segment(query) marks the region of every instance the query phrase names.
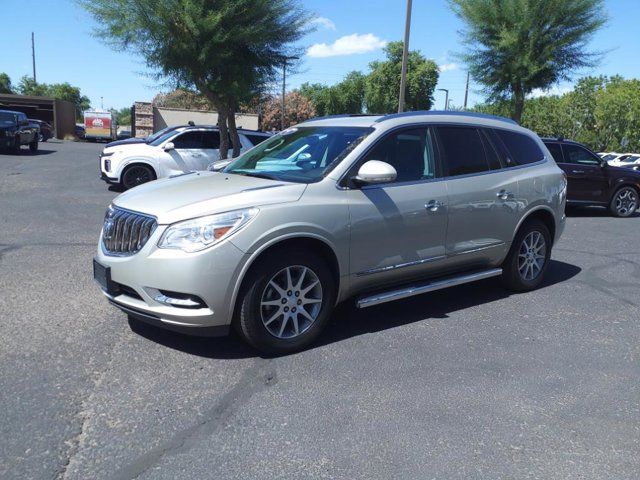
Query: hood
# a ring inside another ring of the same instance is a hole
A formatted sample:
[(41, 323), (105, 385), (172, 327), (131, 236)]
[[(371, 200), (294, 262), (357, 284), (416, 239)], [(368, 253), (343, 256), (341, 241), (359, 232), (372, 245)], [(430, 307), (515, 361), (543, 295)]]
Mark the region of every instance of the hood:
[(108, 153), (112, 153), (125, 152), (129, 155), (141, 154), (139, 155), (149, 154), (149, 149), (153, 149), (158, 148), (150, 145), (144, 142), (138, 142), (136, 143), (118, 145), (111, 147), (105, 147), (102, 152), (103, 154)]
[(152, 215), (157, 218), (159, 224), (168, 224), (192, 218), (244, 208), (283, 203), (294, 202), (299, 199), (306, 188), (307, 184), (289, 183), (240, 175), (212, 172), (197, 172), (155, 181), (134, 188), (115, 198), (112, 204), (126, 209)]
[(110, 142), (105, 145), (105, 148), (108, 148), (116, 146), (142, 143), (146, 143), (146, 139), (142, 138), (131, 138), (127, 139), (119, 140), (111, 142)]

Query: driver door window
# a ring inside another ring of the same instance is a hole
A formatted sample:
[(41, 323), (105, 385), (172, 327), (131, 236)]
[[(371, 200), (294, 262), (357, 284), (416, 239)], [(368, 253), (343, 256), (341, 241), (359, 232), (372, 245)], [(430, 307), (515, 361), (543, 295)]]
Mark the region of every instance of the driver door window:
[(203, 148), (203, 144), (202, 137), (203, 132), (197, 131), (191, 132), (186, 132), (180, 135), (173, 140), (174, 146), (177, 149), (196, 149)]
[(596, 156), (587, 150), (579, 146), (575, 145), (570, 145), (564, 144), (562, 148), (564, 152), (564, 158), (566, 163), (586, 165), (600, 165), (600, 158)]
[(397, 173), (396, 183), (432, 179), (436, 177), (435, 166), (435, 158), (430, 129), (420, 128), (418, 129), (404, 130), (389, 135), (376, 145), (364, 158), (360, 164), (370, 160), (377, 160), (385, 162), (393, 166)]

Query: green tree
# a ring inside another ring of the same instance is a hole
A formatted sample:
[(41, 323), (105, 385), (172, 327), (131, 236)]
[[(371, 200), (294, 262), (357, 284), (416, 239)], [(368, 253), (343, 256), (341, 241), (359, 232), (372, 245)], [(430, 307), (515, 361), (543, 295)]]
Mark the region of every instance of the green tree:
[(606, 21), (602, 0), (449, 0), (453, 11), (464, 22), (463, 41), (468, 50), (462, 55), (474, 80), (485, 86), (492, 99), (512, 98), (511, 118), (521, 121), (526, 96), (536, 89), (546, 89), (560, 81), (569, 79), (576, 70), (594, 65), (601, 55), (587, 51), (587, 45), (592, 36)]
[(302, 84), (299, 89), (299, 93), (310, 100), (314, 107), (315, 112), (319, 116), (323, 116), (333, 114), (330, 110), (330, 91), (331, 87), (318, 83), (311, 84), (307, 82)]
[[(397, 111), (398, 105), (403, 47), (403, 42), (391, 42), (384, 48), (388, 59), (384, 61), (375, 61), (369, 64), (371, 71), (365, 79), (364, 102), (368, 112), (377, 113), (389, 113)], [(406, 99), (405, 110), (429, 110), (433, 104), (433, 92), (437, 83), (439, 75), (437, 64), (432, 60), (427, 59), (418, 51), (410, 51), (408, 59)]]
[(152, 102), (155, 106), (161, 107), (187, 109), (200, 110), (210, 110), (212, 107), (206, 97), (199, 93), (188, 89), (180, 88), (168, 93), (161, 93), (155, 96)]
[(89, 98), (81, 94), (80, 89), (71, 85), (67, 82), (63, 83), (57, 84), (45, 85), (47, 88), (47, 95), (57, 99), (71, 102), (75, 105), (76, 118), (81, 118), (84, 111), (89, 109), (92, 106)]
[(131, 125), (131, 108), (129, 107), (123, 107), (116, 112), (116, 117), (118, 125)]
[(13, 90), (11, 81), (9, 76), (5, 73), (0, 73), (0, 93), (10, 94), (14, 93)]
[(32, 77), (26, 75), (21, 78), (17, 87), (18, 93), (22, 95), (37, 96), (42, 96), (49, 97), (49, 86), (43, 83), (38, 83), (34, 81)]
[(625, 151), (632, 152), (640, 150), (640, 79), (625, 80), (620, 77), (612, 77), (605, 86), (597, 91), (595, 96), (596, 100), (594, 113), (595, 125), (595, 143), (594, 147), (601, 151), (605, 150), (612, 151)]
[(268, 83), (276, 78), (287, 59), (300, 51), (291, 45), (304, 35), (309, 28), (310, 17), (295, 0), (79, 0), (103, 27), (99, 34), (109, 39), (115, 48), (131, 50), (143, 57), (148, 65), (160, 77), (200, 91), (218, 111), (221, 134), (220, 156), (226, 159), (228, 147), (227, 126), (234, 146), (234, 156), (239, 154), (241, 147), (235, 124), (235, 114), (242, 103), (247, 102)]

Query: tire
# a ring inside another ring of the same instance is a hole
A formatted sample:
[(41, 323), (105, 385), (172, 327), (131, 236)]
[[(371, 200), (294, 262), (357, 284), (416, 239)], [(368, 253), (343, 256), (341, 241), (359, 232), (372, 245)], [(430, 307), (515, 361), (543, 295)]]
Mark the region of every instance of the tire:
[[(285, 252), (273, 252), (253, 267), (244, 282), (240, 294), (233, 324), (240, 335), (253, 347), (266, 354), (286, 354), (301, 350), (316, 340), (326, 325), (334, 308), (336, 296), (336, 286), (331, 271), (325, 262), (317, 255), (303, 249), (292, 249)], [(304, 299), (312, 300), (305, 304)]]
[(39, 133), (38, 136), (38, 142), (42, 142), (46, 141), (43, 134), (41, 133)]
[(32, 152), (37, 152), (38, 150), (39, 143), (37, 139), (29, 143), (29, 150)]
[(549, 230), (543, 222), (533, 219), (524, 223), (517, 232), (509, 252), (503, 263), (502, 283), (507, 289), (518, 292), (530, 291), (540, 286), (544, 278), (551, 255), (552, 241)]
[(620, 188), (615, 192), (609, 205), (609, 209), (613, 216), (620, 217), (628, 217), (634, 214), (639, 205), (639, 193), (634, 187), (626, 185)]
[(16, 154), (14, 155), (19, 155), (21, 152), (21, 146), (19, 141), (16, 137), (16, 139), (14, 139), (13, 145), (11, 148), (12, 153)]
[(153, 169), (147, 165), (139, 164), (134, 164), (126, 168), (122, 174), (121, 185), (123, 189), (127, 190), (151, 181), (156, 180), (156, 175)]

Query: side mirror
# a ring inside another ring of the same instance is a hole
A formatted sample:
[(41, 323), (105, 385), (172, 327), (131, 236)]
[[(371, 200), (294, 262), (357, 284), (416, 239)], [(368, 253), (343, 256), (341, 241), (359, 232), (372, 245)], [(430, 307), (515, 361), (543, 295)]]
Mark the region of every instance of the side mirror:
[(358, 171), (358, 175), (352, 179), (359, 184), (368, 185), (392, 182), (397, 178), (397, 171), (393, 166), (385, 162), (376, 160), (370, 160), (363, 164)]
[(601, 160), (600, 163), (600, 167), (603, 168), (607, 167), (608, 166), (608, 162), (604, 160)]
[(175, 149), (175, 146), (173, 142), (169, 142), (165, 144), (163, 148), (164, 151), (167, 152)]

